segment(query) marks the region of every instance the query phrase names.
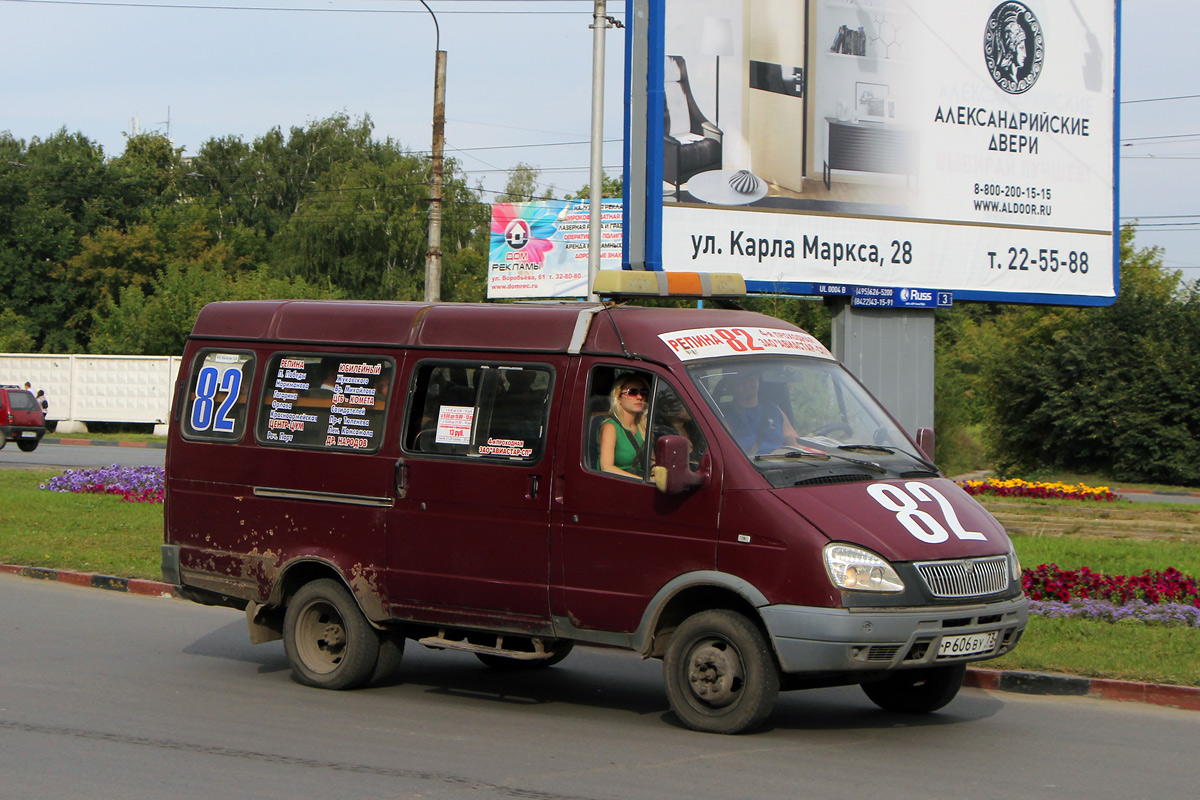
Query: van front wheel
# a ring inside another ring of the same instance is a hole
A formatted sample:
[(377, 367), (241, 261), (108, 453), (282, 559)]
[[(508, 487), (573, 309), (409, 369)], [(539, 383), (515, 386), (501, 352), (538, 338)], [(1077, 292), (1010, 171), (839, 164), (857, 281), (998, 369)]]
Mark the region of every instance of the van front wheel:
[(743, 615), (727, 610), (707, 610), (689, 617), (674, 631), (664, 659), (664, 680), (671, 708), (685, 726), (698, 731), (729, 734), (746, 732), (759, 725), (771, 711), (779, 692), (779, 675), (769, 647), (761, 631)]
[(284, 620), (284, 639), (285, 651), (295, 679), (305, 685), (327, 689), (349, 689), (359, 687), (371, 678), (379, 658), (380, 641), (378, 635), (362, 614), (349, 591), (339, 582), (329, 579), (318, 579), (302, 586), (288, 604)]
[(931, 713), (947, 705), (957, 694), (965, 678), (966, 664), (960, 663), (947, 666), (897, 671), (881, 681), (862, 684), (862, 689), (869, 699), (884, 710), (901, 713)]

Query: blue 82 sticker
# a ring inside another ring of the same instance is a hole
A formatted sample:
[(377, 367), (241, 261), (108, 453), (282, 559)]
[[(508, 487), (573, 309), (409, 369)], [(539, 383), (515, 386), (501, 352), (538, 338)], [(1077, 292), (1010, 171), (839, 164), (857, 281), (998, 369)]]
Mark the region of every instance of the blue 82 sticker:
[[(215, 366), (204, 366), (199, 373), (190, 416), (190, 426), (196, 432), (212, 430), (217, 433), (230, 433), (234, 431), (236, 423), (230, 414), (238, 398), (242, 376), (240, 367), (226, 368), (222, 374)], [(222, 392), (226, 394), (223, 400), (217, 407), (217, 395)]]

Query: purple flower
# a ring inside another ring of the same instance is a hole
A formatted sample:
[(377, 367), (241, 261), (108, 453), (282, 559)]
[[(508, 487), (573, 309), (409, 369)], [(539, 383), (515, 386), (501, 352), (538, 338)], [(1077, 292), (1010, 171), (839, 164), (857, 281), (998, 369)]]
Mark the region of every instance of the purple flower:
[(1150, 603), (1140, 600), (1132, 600), (1121, 605), (1109, 601), (1090, 599), (1075, 599), (1067, 602), (1052, 600), (1031, 600), (1029, 606), (1031, 613), (1050, 618), (1076, 618), (1095, 619), (1112, 623), (1142, 623), (1173, 627), (1200, 627), (1200, 608), (1180, 603)]
[(51, 478), (49, 482), (38, 487), (46, 490), (71, 493), (95, 493), (120, 495), (124, 500), (134, 502), (162, 502), (164, 490), (164, 468), (151, 466), (129, 467), (114, 465), (109, 467), (78, 470), (67, 469), (62, 475)]

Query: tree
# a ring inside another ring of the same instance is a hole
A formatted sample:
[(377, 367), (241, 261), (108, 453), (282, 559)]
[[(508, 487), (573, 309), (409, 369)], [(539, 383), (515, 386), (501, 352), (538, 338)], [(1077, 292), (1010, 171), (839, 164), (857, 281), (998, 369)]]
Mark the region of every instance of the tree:
[(34, 340), (28, 321), (11, 308), (0, 310), (0, 352), (13, 353), (25, 353), (33, 351)]
[[(605, 199), (621, 198), (623, 194), (623, 180), (621, 176), (613, 177), (603, 174), (601, 185), (601, 196)], [(585, 185), (575, 193), (567, 195), (564, 199), (572, 201), (590, 201), (590, 184)]]
[(540, 171), (536, 168), (524, 162), (520, 162), (510, 170), (504, 192), (495, 197), (495, 203), (527, 202), (534, 201), (545, 201), (553, 199), (554, 186), (550, 184), (539, 190), (543, 185), (539, 183)]
[(118, 301), (109, 300), (104, 310), (96, 314), (95, 332), (91, 350), (96, 353), (166, 355), (180, 354), (200, 310), (208, 303), (217, 301), (286, 298), (337, 298), (338, 292), (313, 286), (302, 280), (292, 280), (273, 277), (264, 269), (228, 277), (221, 270), (196, 262), (185, 265), (171, 263), (154, 279), (152, 291), (147, 294), (133, 287), (123, 290)]
[(1073, 309), (1016, 309), (1004, 313), (996, 325), (1004, 346), (992, 353), (984, 367), (984, 384), (987, 394), (987, 427), (998, 468), (1011, 472), (1025, 472), (1043, 467), (1105, 473), (1117, 479), (1200, 485), (1200, 375), (1194, 365), (1200, 361), (1200, 288), (1182, 283), (1177, 273), (1162, 269), (1161, 253), (1155, 248), (1134, 251), (1132, 227), (1121, 231), (1121, 293), (1109, 308)]

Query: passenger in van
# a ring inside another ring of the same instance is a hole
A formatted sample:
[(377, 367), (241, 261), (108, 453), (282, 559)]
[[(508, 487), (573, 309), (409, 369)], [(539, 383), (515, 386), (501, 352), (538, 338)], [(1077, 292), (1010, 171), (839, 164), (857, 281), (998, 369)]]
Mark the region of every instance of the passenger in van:
[(654, 406), (653, 420), (651, 426), (654, 442), (664, 435), (677, 435), (687, 439), (689, 447), (689, 462), (696, 466), (705, 448), (705, 442), (689, 410), (676, 393), (667, 383), (663, 382), (659, 386)]
[(635, 375), (626, 375), (616, 381), (610, 393), (609, 415), (599, 427), (599, 466), (602, 471), (634, 478), (642, 477), (646, 430), (646, 413), (649, 397), (648, 385), (642, 377)]
[(751, 456), (772, 452), (786, 446), (797, 446), (799, 442), (798, 434), (779, 406), (760, 397), (761, 374), (756, 370), (746, 370), (731, 378), (733, 402), (722, 409), (729, 429), (741, 449)]

